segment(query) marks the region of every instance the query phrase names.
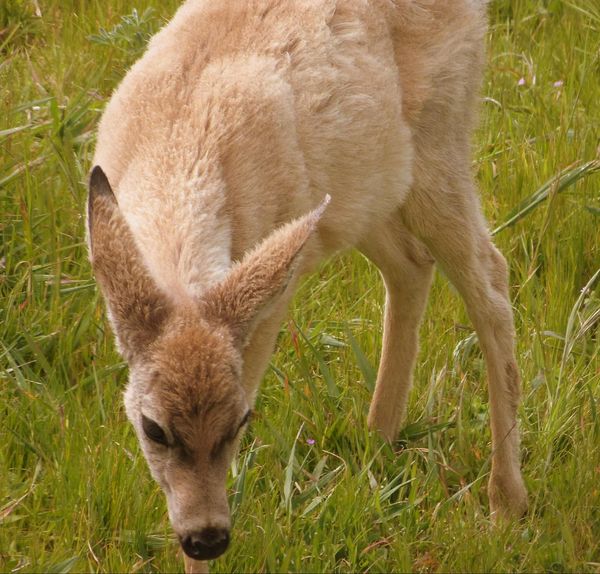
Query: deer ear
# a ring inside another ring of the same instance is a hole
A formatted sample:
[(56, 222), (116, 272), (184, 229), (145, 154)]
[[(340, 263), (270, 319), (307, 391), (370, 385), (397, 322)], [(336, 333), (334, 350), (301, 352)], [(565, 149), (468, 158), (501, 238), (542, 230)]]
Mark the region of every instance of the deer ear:
[(158, 335), (170, 311), (167, 299), (155, 284), (144, 264), (136, 246), (130, 230), (118, 206), (117, 201), (106, 176), (100, 166), (95, 166), (90, 176), (88, 204), (88, 229), (90, 249), (90, 257), (94, 273), (106, 300), (109, 315), (117, 337), (120, 351), (126, 360), (131, 361), (144, 352), (147, 347)]
[(237, 344), (243, 347), (248, 341), (256, 325), (262, 316), (266, 315), (286, 289), (292, 279), (300, 261), (304, 247), (312, 235), (331, 198), (328, 194), (319, 207), (306, 215), (285, 225), (273, 232), (239, 262), (234, 265), (223, 280), (207, 291), (202, 301), (208, 319), (216, 319), (226, 324), (233, 334)]

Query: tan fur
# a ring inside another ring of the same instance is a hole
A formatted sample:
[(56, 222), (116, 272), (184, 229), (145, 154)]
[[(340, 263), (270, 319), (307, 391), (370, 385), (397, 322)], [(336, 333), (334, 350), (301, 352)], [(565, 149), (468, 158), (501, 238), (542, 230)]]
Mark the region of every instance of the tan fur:
[[(353, 246), (361, 250), (380, 268), (387, 290), (383, 352), (368, 423), (392, 441), (403, 421), (417, 347), (417, 335), (435, 260), (459, 290), (477, 331), (488, 367), (493, 456), (489, 494), (494, 514), (518, 516), (526, 509), (526, 494), (520, 472), (516, 411), (520, 393), (506, 263), (492, 243), (480, 207), (470, 167), (470, 144), (483, 62), (484, 2), (476, 0), (251, 0), (240, 2), (189, 0), (150, 44), (145, 56), (131, 69), (106, 108), (99, 129), (94, 171), (90, 187), (90, 240), (94, 271), (106, 298), (119, 345), (131, 368), (125, 403), (152, 472), (165, 491), (173, 526), (182, 539), (192, 532), (229, 528), (224, 479), (238, 439), (230, 436), (251, 407), (297, 279), (325, 257)], [(152, 445), (141, 425), (142, 414), (158, 423), (175, 446)], [(332, 204), (313, 211), (329, 194)], [(216, 459), (209, 454), (226, 440)]]

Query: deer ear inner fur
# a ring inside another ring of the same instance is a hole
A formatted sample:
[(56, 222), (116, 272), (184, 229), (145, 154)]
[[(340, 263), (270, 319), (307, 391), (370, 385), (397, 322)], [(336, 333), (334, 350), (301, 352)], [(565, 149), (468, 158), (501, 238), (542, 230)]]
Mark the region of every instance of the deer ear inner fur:
[(159, 334), (170, 311), (170, 306), (165, 295), (159, 290), (145, 266), (126, 221), (119, 209), (118, 204), (107, 177), (100, 167), (96, 166), (92, 171), (89, 184), (88, 211), (88, 223), (91, 259), (93, 271), (107, 302), (108, 312), (116, 333), (120, 351), (126, 360), (131, 361), (144, 352), (148, 346)]

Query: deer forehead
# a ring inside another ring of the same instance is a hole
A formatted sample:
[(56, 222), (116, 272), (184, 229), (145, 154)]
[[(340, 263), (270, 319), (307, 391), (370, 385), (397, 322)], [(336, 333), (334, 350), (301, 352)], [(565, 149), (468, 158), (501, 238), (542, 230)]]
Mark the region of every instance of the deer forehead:
[(145, 402), (152, 411), (161, 411), (160, 419), (169, 420), (175, 418), (193, 421), (205, 418), (205, 413), (214, 409), (233, 410), (235, 414), (244, 408), (246, 401), (240, 382), (241, 362), (241, 354), (232, 345), (228, 337), (217, 329), (200, 326), (188, 326), (173, 332), (167, 333), (156, 342), (148, 358), (144, 382), (143, 395), (147, 396)]
[(231, 337), (223, 327), (200, 323), (185, 325), (181, 327), (167, 330), (155, 343), (149, 357), (149, 362), (152, 366), (154, 380), (168, 378), (173, 385), (185, 385), (187, 381), (193, 380), (195, 385), (207, 385), (211, 387), (220, 382), (226, 383), (228, 380), (237, 378), (241, 369), (241, 356), (238, 350), (233, 346)]

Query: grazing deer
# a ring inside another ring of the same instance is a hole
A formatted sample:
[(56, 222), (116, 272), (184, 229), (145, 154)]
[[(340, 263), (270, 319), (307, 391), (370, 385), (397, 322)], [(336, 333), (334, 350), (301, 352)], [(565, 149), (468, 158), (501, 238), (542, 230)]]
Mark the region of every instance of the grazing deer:
[(485, 2), (480, 0), (189, 0), (152, 40), (143, 58), (133, 66), (108, 104), (101, 121), (89, 193), (88, 218), (91, 259), (122, 354), (131, 369), (124, 402), (152, 474), (166, 494), (170, 520), (186, 555), (189, 572), (223, 553), (229, 544), (230, 520), (225, 487), (227, 471), (250, 414), (282, 320), (299, 279), (325, 257), (354, 246), (380, 268), (387, 292), (382, 357), (367, 424), (392, 442), (403, 422), (417, 348), (417, 333), (436, 261), (461, 294), (475, 327), (487, 363), (493, 448), (489, 495), (493, 514), (518, 517), (526, 510), (527, 498), (520, 470), (516, 416), (521, 384), (514, 354), (514, 334), (505, 260), (491, 242), (472, 177), (470, 139), (475, 120), (484, 51)]

